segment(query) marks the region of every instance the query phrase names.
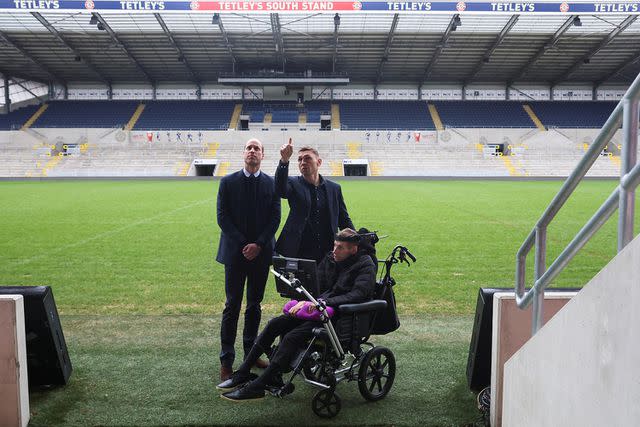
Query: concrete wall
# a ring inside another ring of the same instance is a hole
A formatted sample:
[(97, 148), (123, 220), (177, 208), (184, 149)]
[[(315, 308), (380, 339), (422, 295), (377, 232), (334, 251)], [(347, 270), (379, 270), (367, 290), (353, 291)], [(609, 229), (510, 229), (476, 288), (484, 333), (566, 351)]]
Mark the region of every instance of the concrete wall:
[(0, 426), (15, 426), (26, 427), (30, 418), (29, 407), (28, 380), (26, 346), (24, 301), (22, 295), (0, 295)]
[(503, 426), (632, 426), (640, 423), (640, 332), (640, 236), (619, 254), (597, 275), (553, 318), (505, 364), (504, 379)]
[[(525, 310), (518, 309), (515, 299), (515, 292), (499, 292), (494, 294), (493, 299), (492, 343), (491, 360), (491, 390), (490, 421), (492, 427), (502, 427), (502, 414), (504, 367), (505, 362), (522, 347), (531, 337), (532, 321), (532, 305)], [(576, 295), (576, 292), (550, 292), (545, 295), (543, 322), (545, 324), (572, 298)]]

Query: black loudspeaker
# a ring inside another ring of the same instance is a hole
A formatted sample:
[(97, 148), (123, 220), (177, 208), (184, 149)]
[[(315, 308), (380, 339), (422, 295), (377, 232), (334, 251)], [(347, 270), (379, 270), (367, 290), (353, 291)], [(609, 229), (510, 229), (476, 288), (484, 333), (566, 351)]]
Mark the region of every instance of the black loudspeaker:
[[(479, 391), (490, 385), (491, 378), (492, 338), (493, 296), (496, 292), (514, 292), (514, 288), (480, 288), (477, 300), (475, 317), (468, 358), (467, 369), (467, 377), (469, 388), (475, 391)], [(551, 289), (546, 289), (545, 292), (566, 292), (579, 291), (581, 288), (555, 288)]]
[(67, 384), (72, 371), (72, 367), (57, 310), (52, 291), (49, 286), (0, 286), (0, 294), (22, 295), (24, 300), (28, 379), (30, 387), (35, 387)]
[(470, 345), (467, 366), (467, 377), (469, 388), (475, 391), (479, 391), (490, 384), (491, 362), (492, 330), (492, 314), (493, 294), (496, 292), (504, 292), (513, 291), (513, 289), (480, 288), (478, 294), (474, 324)]

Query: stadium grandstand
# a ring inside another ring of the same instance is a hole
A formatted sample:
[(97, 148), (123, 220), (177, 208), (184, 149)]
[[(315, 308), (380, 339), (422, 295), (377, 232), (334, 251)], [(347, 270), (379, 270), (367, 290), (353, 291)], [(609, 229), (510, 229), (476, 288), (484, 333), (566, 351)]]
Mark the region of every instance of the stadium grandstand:
[[(332, 177), (417, 178), (434, 178), (433, 182), (491, 178), (499, 183), (570, 178), (547, 210), (517, 254), (517, 286), (524, 288), (525, 254), (535, 246), (535, 285), (558, 273), (618, 207), (636, 203), (629, 189), (639, 178), (628, 177), (637, 153), (637, 101), (640, 53), (640, 3), (590, 1), (344, 1), (180, 0), (152, 1), (0, 0), (0, 181), (89, 182), (87, 178), (175, 178), (178, 184), (205, 184), (243, 168), (242, 147), (249, 138), (258, 138), (264, 145), (263, 171), (276, 172), (280, 147), (291, 138), (297, 147), (316, 146), (323, 159), (321, 174)], [(640, 391), (637, 367), (631, 374), (614, 365), (617, 352), (636, 337), (617, 333), (610, 341), (606, 331), (638, 324), (635, 312), (622, 321), (614, 315), (626, 295), (638, 299), (638, 287), (628, 286), (611, 300), (590, 290), (591, 301), (573, 293), (567, 306), (578, 320), (564, 320), (570, 332), (543, 332), (525, 344), (536, 353), (515, 353), (513, 365), (499, 380), (500, 390), (482, 388), (477, 405), (491, 401), (491, 425), (637, 425)], [(608, 183), (626, 176), (601, 211), (577, 235), (567, 255), (547, 270), (546, 227), (584, 175)], [(169, 211), (186, 217), (168, 218), (148, 207), (142, 218), (124, 215), (122, 228), (87, 235), (53, 249), (54, 273), (81, 259), (63, 252), (108, 237), (162, 220), (161, 228), (191, 221), (183, 210), (209, 202), (186, 197), (185, 206)], [(423, 401), (411, 402), (412, 411), (398, 398), (389, 419), (357, 406), (347, 425), (459, 425), (459, 418), (417, 419)], [(76, 329), (100, 298), (103, 318), (113, 306), (135, 320), (144, 314), (191, 314), (200, 309), (161, 300), (154, 309), (94, 295), (78, 301)], [(491, 242), (471, 256), (486, 276), (455, 288), (460, 293), (490, 285), (500, 250)], [(483, 223), (493, 236), (510, 233), (532, 207), (513, 206), (509, 206)], [(217, 406), (205, 415), (210, 423), (255, 425), (265, 421), (261, 410), (237, 411), (227, 420)], [(639, 250), (634, 244), (631, 261), (617, 258), (596, 279), (609, 287), (633, 264), (636, 286)], [(445, 393), (443, 408), (468, 389), (448, 378), (446, 393), (415, 380), (404, 395)], [(94, 408), (88, 404), (75, 419), (90, 419), (89, 425), (122, 425), (137, 408), (128, 408), (121, 418), (91, 418)], [(463, 335), (461, 328), (448, 335), (419, 327), (403, 338), (402, 345), (434, 336), (444, 342)], [(163, 416), (195, 396), (181, 389), (180, 404), (152, 407), (148, 425), (165, 423)], [(585, 358), (585, 368), (578, 372), (584, 354), (573, 355), (571, 346), (584, 339), (598, 349), (601, 359)], [(143, 256), (145, 250), (134, 246), (122, 250), (122, 260), (103, 264), (115, 268)], [(469, 259), (446, 253), (447, 276), (465, 276), (457, 269)], [(548, 354), (539, 342), (553, 340), (565, 353), (540, 368)], [(84, 230), (84, 217), (59, 217), (54, 227)], [(408, 227), (416, 240), (423, 244), (422, 225), (440, 213), (426, 210), (421, 224)], [(141, 269), (130, 274), (144, 277), (135, 298), (143, 300), (154, 286)], [(542, 309), (536, 304), (526, 329), (535, 333), (542, 324)], [(176, 409), (170, 422), (201, 426), (202, 419), (185, 417)], [(553, 277), (532, 291), (527, 301), (545, 301), (544, 289)], [(155, 243), (154, 254), (169, 244), (154, 235), (155, 228), (145, 236)], [(67, 408), (66, 403), (41, 397), (40, 407)], [(450, 215), (486, 214), (469, 204)], [(412, 309), (416, 318), (432, 307), (420, 299)], [(564, 373), (589, 376), (583, 385), (565, 379)], [(181, 335), (168, 345), (181, 346), (180, 360), (189, 346)], [(160, 373), (139, 389), (163, 387)], [(77, 401), (93, 393), (89, 379), (78, 392)], [(143, 268), (165, 272), (162, 262), (152, 259)], [(403, 200), (385, 209), (403, 218)], [(445, 300), (442, 305), (458, 316), (464, 310)], [(189, 277), (191, 264), (170, 267)], [(195, 256), (195, 244), (173, 258)], [(25, 264), (50, 256), (24, 254)], [(153, 368), (170, 370), (176, 360), (164, 361)], [(137, 330), (143, 345), (156, 336)], [(434, 352), (428, 362), (434, 365), (447, 358)], [(299, 421), (299, 412), (287, 412), (282, 418)], [(20, 247), (23, 236), (15, 235), (8, 243)], [(185, 242), (190, 236), (176, 232), (172, 239)], [(583, 167), (585, 155), (594, 157), (591, 168)], [(344, 180), (355, 185), (371, 183), (365, 179)], [(208, 236), (210, 223), (196, 232)], [(12, 266), (23, 266), (20, 252)], [(20, 270), (20, 277), (31, 278), (31, 271)], [(571, 397), (577, 397), (565, 406), (556, 403)], [(531, 401), (549, 404), (531, 409)], [(532, 365), (531, 377), (521, 374)], [(336, 384), (326, 390), (331, 399)], [(464, 238), (474, 240), (475, 229)], [(593, 397), (602, 386), (607, 392)]]
[[(334, 13), (221, 13), (120, 11), (4, 10), (0, 16), (0, 71), (4, 75), (0, 138), (5, 154), (0, 161), (0, 175), (5, 177), (78, 176), (189, 176), (212, 173), (219, 176), (238, 166), (233, 152), (246, 133), (262, 137), (272, 151), (291, 135), (300, 144), (316, 144), (327, 159), (327, 175), (430, 176), (566, 176), (590, 144), (638, 71), (637, 52), (630, 48), (640, 36), (636, 15), (583, 13), (513, 13), (490, 11), (484, 14), (434, 13), (425, 16), (407, 11), (339, 11), (340, 4)], [(620, 137), (616, 135), (590, 174), (616, 177), (619, 173)], [(215, 164), (201, 172), (198, 163)], [(275, 167), (276, 158), (267, 158), (268, 167)], [(374, 2), (365, 7), (380, 7)]]

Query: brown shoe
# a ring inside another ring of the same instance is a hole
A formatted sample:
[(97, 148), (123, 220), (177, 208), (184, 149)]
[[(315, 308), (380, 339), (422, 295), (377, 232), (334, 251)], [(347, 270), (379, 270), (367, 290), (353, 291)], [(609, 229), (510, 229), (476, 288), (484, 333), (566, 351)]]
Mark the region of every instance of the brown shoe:
[(269, 365), (269, 361), (261, 359), (259, 359), (255, 362), (254, 366), (257, 368), (262, 369), (266, 369)]
[(224, 382), (230, 378), (233, 372), (232, 367), (222, 365), (220, 369), (220, 380)]

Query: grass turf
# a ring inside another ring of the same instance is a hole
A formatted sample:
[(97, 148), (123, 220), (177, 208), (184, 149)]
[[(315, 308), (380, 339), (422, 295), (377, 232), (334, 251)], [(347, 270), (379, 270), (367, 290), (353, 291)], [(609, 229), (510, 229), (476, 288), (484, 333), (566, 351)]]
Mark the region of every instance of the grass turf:
[[(28, 182), (0, 182), (0, 202), (3, 220), (0, 224), (0, 283), (14, 285), (52, 284), (60, 312), (66, 314), (219, 314), (224, 303), (223, 270), (214, 260), (219, 233), (215, 218), (216, 181), (76, 181)], [(468, 314), (472, 312), (478, 288), (484, 286), (513, 287), (515, 252), (560, 186), (559, 182), (416, 181), (347, 181), (342, 183), (350, 214), (356, 225), (372, 228), (389, 237), (378, 244), (379, 255), (386, 255), (395, 244), (405, 244), (419, 259), (410, 269), (403, 266), (396, 269), (399, 303), (404, 314)], [(548, 230), (548, 259), (552, 260), (586, 221), (616, 184), (611, 181), (589, 182), (583, 184)], [(615, 254), (614, 219), (588, 244), (556, 282), (565, 286), (582, 286)], [(273, 310), (282, 303), (271, 287), (266, 296), (266, 310)]]
[[(217, 324), (224, 302), (223, 269), (213, 261), (219, 234), (215, 219), (216, 181), (25, 181), (0, 183), (0, 203), (3, 220), (0, 224), (0, 285), (53, 285), (75, 369), (70, 385), (62, 389), (32, 395), (33, 425), (59, 425), (252, 424), (268, 422), (275, 413), (284, 419), (304, 419), (320, 423), (308, 409), (311, 391), (303, 387), (289, 398), (293, 406), (272, 400), (257, 408), (222, 406), (213, 389), (217, 349)], [(367, 226), (390, 236), (378, 245), (379, 255), (386, 255), (397, 242), (406, 245), (419, 259), (412, 267), (398, 266), (395, 270), (397, 297), (404, 322), (400, 331), (373, 341), (391, 347), (399, 361), (398, 379), (388, 399), (375, 405), (365, 405), (353, 385), (340, 386), (344, 401), (343, 411), (334, 424), (460, 425), (476, 419), (473, 399), (463, 381), (473, 311), (478, 287), (513, 287), (515, 253), (562, 182), (460, 181), (342, 181), (349, 212), (357, 226)], [(584, 182), (549, 229), (549, 261), (557, 255), (616, 185), (613, 181)], [(610, 221), (555, 281), (561, 286), (582, 286), (615, 255), (615, 220)], [(275, 314), (283, 302), (270, 285), (265, 300), (265, 318)]]
[(359, 395), (356, 383), (342, 383), (336, 389), (342, 400), (342, 410), (336, 419), (326, 420), (316, 417), (311, 410), (311, 398), (317, 390), (296, 381), (297, 387), (294, 393), (282, 400), (269, 396), (262, 402), (233, 403), (220, 398), (213, 386), (218, 382), (211, 376), (218, 373), (212, 368), (217, 350), (214, 333), (219, 327), (219, 320), (208, 316), (192, 315), (181, 316), (131, 315), (105, 316), (73, 315), (62, 318), (75, 369), (71, 383), (63, 388), (31, 394), (32, 427), (43, 426), (131, 425), (136, 426), (177, 425), (422, 425), (430, 426), (461, 425), (478, 418), (474, 406), (474, 397), (466, 388), (465, 369), (471, 316), (426, 316), (405, 318), (401, 329), (391, 336), (377, 337), (376, 344), (392, 347), (397, 360), (396, 380), (390, 394), (382, 402), (368, 403)]

